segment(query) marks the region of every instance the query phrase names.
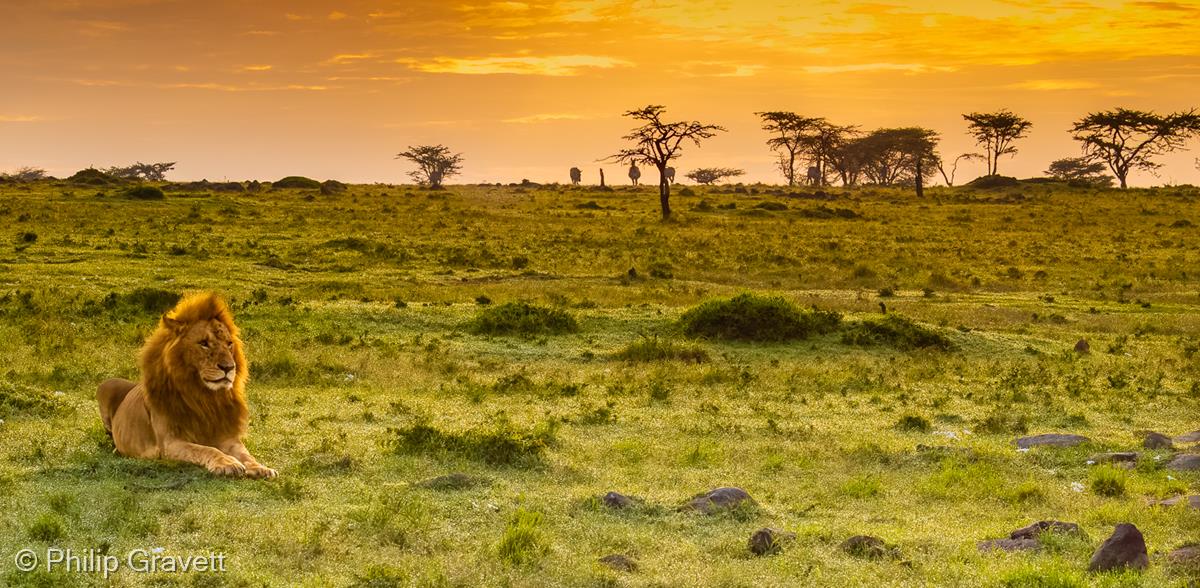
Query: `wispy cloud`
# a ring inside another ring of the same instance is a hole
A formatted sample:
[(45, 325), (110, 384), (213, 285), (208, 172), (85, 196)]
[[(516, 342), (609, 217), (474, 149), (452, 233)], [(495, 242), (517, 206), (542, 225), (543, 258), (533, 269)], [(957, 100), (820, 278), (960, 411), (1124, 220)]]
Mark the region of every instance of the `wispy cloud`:
[(934, 66), (917, 63), (863, 63), (861, 64), (829, 65), (818, 65), (806, 66), (802, 69), (807, 73), (818, 74), (857, 73), (870, 72), (896, 72), (919, 73), (942, 72), (954, 71), (954, 67), (944, 66)]
[(1049, 91), (1082, 90), (1099, 88), (1101, 84), (1089, 80), (1069, 79), (1039, 79), (1035, 80), (1029, 80), (1009, 85), (1010, 88), (1017, 89), (1039, 91)]
[(255, 65), (246, 65), (239, 68), (243, 71), (254, 72), (258, 72), (269, 71), (274, 67), (272, 65), (264, 64), (257, 64)]
[(428, 73), (446, 73), (470, 75), (512, 74), (521, 75), (562, 76), (575, 76), (585, 69), (604, 69), (632, 65), (630, 62), (612, 57), (588, 55), (539, 56), (516, 56), (469, 58), (437, 57), (430, 61), (399, 60), (409, 63), (411, 68)]
[(503, 119), (501, 122), (512, 124), (531, 124), (572, 120), (583, 120), (585, 117), (581, 115), (568, 113), (542, 113), (519, 117)]
[(327, 15), (327, 19), (333, 21), (337, 21), (345, 19), (348, 17), (348, 14), (337, 10), (334, 10)]
[(0, 123), (22, 123), (37, 122), (45, 119), (43, 117), (32, 115), (10, 115), (0, 114)]

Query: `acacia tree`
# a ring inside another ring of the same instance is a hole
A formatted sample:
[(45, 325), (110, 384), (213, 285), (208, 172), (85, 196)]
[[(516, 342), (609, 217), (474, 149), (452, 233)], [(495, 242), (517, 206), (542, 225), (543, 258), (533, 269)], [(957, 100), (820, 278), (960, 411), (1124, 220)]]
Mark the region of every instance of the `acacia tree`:
[(796, 181), (796, 159), (801, 156), (805, 141), (811, 129), (823, 120), (818, 118), (803, 117), (793, 112), (779, 111), (757, 112), (762, 124), (762, 129), (774, 135), (766, 141), (769, 148), (778, 153), (778, 165), (781, 172), (787, 180), (789, 186), (794, 186)]
[(936, 149), (938, 135), (935, 131), (917, 127), (878, 129), (854, 141), (856, 155), (861, 165), (861, 172), (870, 182), (880, 185), (895, 185), (915, 180), (919, 194), (926, 178), (932, 176), (935, 172), (937, 158)]
[(1127, 188), (1127, 177), (1132, 170), (1152, 171), (1162, 166), (1153, 158), (1182, 148), (1188, 139), (1200, 135), (1200, 118), (1195, 109), (1164, 115), (1160, 115), (1153, 112), (1118, 108), (1114, 110), (1090, 113), (1072, 127), (1073, 138), (1083, 144), (1083, 151), (1086, 158), (1106, 164), (1118, 180), (1122, 189)]
[(1002, 110), (992, 113), (971, 113), (961, 115), (968, 123), (968, 132), (984, 150), (989, 175), (998, 174), (998, 161), (1001, 156), (1014, 154), (1018, 152), (1011, 142), (1025, 137), (1032, 126), (1031, 122), (1007, 110)]
[(936, 163), (937, 169), (940, 173), (947, 186), (953, 187), (958, 166), (961, 161), (969, 161), (977, 159), (984, 159), (983, 155), (976, 153), (964, 153), (957, 156), (951, 164), (949, 173), (947, 173), (944, 159), (939, 158)]
[(0, 177), (7, 178), (19, 182), (32, 182), (47, 178), (47, 172), (43, 169), (29, 166), (19, 168), (10, 174), (0, 174)]
[(729, 168), (699, 168), (689, 172), (684, 176), (699, 184), (710, 185), (721, 180), (733, 177), (744, 175), (745, 171), (741, 169)]
[(1100, 187), (1109, 187), (1112, 183), (1112, 177), (1105, 174), (1106, 167), (1103, 162), (1092, 160), (1086, 157), (1077, 157), (1073, 158), (1064, 158), (1053, 161), (1045, 172), (1055, 179), (1072, 183)]
[(166, 180), (165, 174), (173, 169), (177, 162), (166, 162), (146, 164), (141, 162), (135, 164), (123, 167), (115, 166), (109, 168), (104, 172), (114, 177), (129, 180), (139, 180), (161, 182)]
[(659, 105), (652, 105), (639, 109), (625, 112), (623, 115), (643, 123), (622, 138), (633, 143), (633, 146), (622, 150), (606, 159), (612, 161), (634, 165), (640, 162), (654, 165), (659, 171), (659, 191), (662, 216), (664, 220), (669, 218), (671, 213), (669, 202), (670, 194), (670, 184), (666, 170), (673, 159), (679, 156), (683, 142), (690, 142), (698, 147), (703, 139), (708, 139), (725, 130), (722, 126), (701, 123), (697, 121), (686, 121), (668, 122), (661, 120), (666, 107)]
[(451, 154), (449, 148), (442, 145), (423, 145), (421, 146), (410, 146), (407, 150), (396, 155), (396, 159), (407, 159), (417, 166), (416, 170), (409, 172), (410, 177), (422, 185), (426, 185), (432, 189), (441, 189), (444, 179), (460, 173), (463, 158), (462, 154)]

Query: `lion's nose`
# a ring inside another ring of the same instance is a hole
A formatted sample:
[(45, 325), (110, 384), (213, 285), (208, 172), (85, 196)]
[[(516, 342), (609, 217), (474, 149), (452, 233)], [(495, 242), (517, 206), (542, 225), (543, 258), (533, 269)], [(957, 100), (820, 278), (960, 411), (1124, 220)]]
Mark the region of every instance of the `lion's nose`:
[(219, 368), (227, 372), (233, 370), (236, 366), (236, 364), (232, 362), (227, 363), (222, 363), (218, 365)]

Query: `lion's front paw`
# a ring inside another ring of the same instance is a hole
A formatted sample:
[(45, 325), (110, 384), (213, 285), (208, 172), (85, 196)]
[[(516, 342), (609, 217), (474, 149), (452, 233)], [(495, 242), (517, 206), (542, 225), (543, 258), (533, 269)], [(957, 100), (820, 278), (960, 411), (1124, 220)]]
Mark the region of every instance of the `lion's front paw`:
[(279, 473), (275, 470), (259, 464), (255, 463), (247, 466), (245, 471), (245, 475), (251, 478), (268, 479), (275, 478)]
[(218, 458), (214, 458), (206, 467), (212, 473), (219, 476), (239, 477), (246, 474), (246, 468), (241, 462), (234, 458), (226, 455), (223, 455)]

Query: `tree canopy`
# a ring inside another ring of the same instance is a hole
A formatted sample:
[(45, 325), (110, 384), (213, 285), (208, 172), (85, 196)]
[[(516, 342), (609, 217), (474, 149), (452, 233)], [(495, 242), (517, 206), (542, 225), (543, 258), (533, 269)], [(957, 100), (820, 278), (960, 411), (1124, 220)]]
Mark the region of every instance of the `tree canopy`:
[(1163, 115), (1154, 112), (1118, 108), (1113, 110), (1091, 113), (1075, 123), (1071, 131), (1074, 139), (1082, 143), (1084, 156), (1090, 160), (1105, 163), (1119, 181), (1121, 189), (1127, 188), (1127, 177), (1130, 172), (1136, 170), (1152, 171), (1162, 166), (1154, 158), (1181, 149), (1187, 140), (1200, 134), (1200, 118), (1195, 109)]

